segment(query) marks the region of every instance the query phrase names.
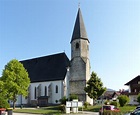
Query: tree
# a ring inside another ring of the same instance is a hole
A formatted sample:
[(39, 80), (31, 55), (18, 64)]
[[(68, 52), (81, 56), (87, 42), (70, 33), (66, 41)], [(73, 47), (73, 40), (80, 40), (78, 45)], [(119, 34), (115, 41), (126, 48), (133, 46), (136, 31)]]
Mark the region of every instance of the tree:
[(0, 77), (0, 97), (2, 97), (7, 98), (6, 93), (7, 95), (7, 91), (8, 90), (4, 89), (4, 83), (1, 79)]
[(129, 101), (129, 97), (125, 95), (121, 95), (118, 97), (120, 106), (122, 107), (128, 103)]
[(140, 93), (139, 92), (137, 99), (137, 101), (140, 105)]
[(103, 94), (106, 90), (106, 89), (107, 88), (103, 87), (103, 83), (102, 83), (100, 78), (99, 78), (95, 72), (92, 72), (91, 76), (92, 77), (88, 80), (87, 85), (84, 89), (88, 94), (89, 97), (93, 99), (93, 106), (94, 104), (94, 100), (95, 100)]
[(6, 108), (10, 107), (9, 102), (8, 104), (8, 99), (6, 95), (7, 92), (4, 88), (4, 82), (0, 80), (0, 108)]
[(4, 88), (7, 92), (7, 96), (9, 100), (13, 101), (13, 110), (15, 107), (15, 103), (17, 100), (17, 96), (20, 95), (27, 96), (28, 94), (28, 89), (30, 82), (30, 80), (28, 76), (28, 73), (24, 67), (23, 64), (21, 64), (18, 60), (14, 59), (12, 60), (9, 62), (8, 62), (3, 71), (2, 74), (1, 80), (4, 82)]

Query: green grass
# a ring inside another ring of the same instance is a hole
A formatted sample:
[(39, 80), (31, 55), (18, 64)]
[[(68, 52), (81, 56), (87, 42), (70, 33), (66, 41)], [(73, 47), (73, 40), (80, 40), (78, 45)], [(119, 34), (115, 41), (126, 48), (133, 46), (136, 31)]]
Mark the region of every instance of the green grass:
[[(119, 107), (120, 111), (123, 113), (128, 113), (133, 111), (136, 107), (137, 106), (126, 106), (122, 107)], [(84, 111), (90, 111), (95, 112), (99, 112), (99, 108), (100, 110), (101, 106), (96, 105), (94, 106), (88, 106), (87, 108), (83, 108)], [(82, 110), (81, 107), (80, 110)]]
[(123, 107), (119, 107), (120, 111), (123, 113), (128, 113), (133, 111), (136, 107), (137, 106), (127, 106), (129, 105)]
[[(30, 108), (16, 109), (12, 111), (14, 112), (20, 112), (25, 113), (40, 114), (50, 114), (61, 115), (62, 114), (60, 110), (59, 111), (60, 106), (49, 106), (51, 107), (46, 107), (42, 108), (44, 107), (40, 108)], [(126, 106), (122, 107), (119, 107), (119, 108), (122, 114), (123, 113), (128, 113), (134, 110), (136, 106)], [(98, 112), (100, 111), (98, 110), (102, 107), (97, 105), (95, 106), (89, 106), (86, 108), (83, 107), (84, 112), (85, 111)], [(79, 108), (79, 111), (83, 110), (81, 109), (83, 108)]]
[(61, 111), (59, 110), (59, 106), (49, 106), (51, 107), (37, 108), (26, 108), (18, 109), (14, 109), (13, 112), (16, 112), (19, 113), (17, 112), (22, 113), (26, 113), (39, 114), (57, 114), (57, 115), (61, 114)]

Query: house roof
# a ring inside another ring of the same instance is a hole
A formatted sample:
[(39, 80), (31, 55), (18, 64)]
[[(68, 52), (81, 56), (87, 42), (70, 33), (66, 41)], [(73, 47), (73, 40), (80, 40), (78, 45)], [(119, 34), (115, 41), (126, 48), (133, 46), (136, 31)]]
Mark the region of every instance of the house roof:
[(69, 67), (69, 62), (70, 62), (68, 58), (65, 53), (60, 53), (58, 54), (57, 54), (46, 56), (36, 58), (20, 61), (24, 66), (27, 69), (31, 82), (36, 82), (51, 81), (60, 80), (64, 80), (67, 70), (68, 65)]
[(80, 9), (79, 7), (78, 11), (75, 24), (72, 36), (71, 42), (76, 39), (84, 39), (89, 41), (87, 35), (84, 23), (82, 16), (82, 14)]
[(140, 75), (138, 75), (138, 76), (134, 78), (125, 84), (126, 85), (134, 84), (138, 84), (138, 81), (140, 81)]

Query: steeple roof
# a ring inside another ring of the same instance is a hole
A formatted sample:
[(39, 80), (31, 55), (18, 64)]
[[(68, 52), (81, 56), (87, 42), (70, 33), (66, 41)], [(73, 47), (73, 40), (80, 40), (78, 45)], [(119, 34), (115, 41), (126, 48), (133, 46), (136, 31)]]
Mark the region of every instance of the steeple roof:
[(80, 9), (79, 7), (78, 11), (75, 24), (72, 37), (71, 42), (76, 39), (83, 39), (88, 40), (89, 43), (89, 41), (87, 35), (84, 23), (82, 16), (82, 14)]

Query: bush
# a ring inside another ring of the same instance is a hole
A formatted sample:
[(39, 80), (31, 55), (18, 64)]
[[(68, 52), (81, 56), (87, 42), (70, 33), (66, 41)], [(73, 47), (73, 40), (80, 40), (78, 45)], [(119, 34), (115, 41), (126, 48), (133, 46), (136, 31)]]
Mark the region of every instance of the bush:
[(65, 95), (63, 98), (59, 100), (61, 104), (62, 104), (66, 105), (66, 101), (68, 101), (68, 100)]
[(137, 101), (140, 105), (140, 93), (139, 92), (137, 99)]
[(78, 99), (78, 96), (74, 94), (70, 94), (69, 100), (72, 101), (74, 99)]
[(116, 101), (112, 101), (111, 100), (110, 105), (113, 105), (117, 107), (119, 106), (119, 103)]
[(110, 104), (110, 102), (111, 101), (107, 100), (103, 103), (106, 105)]
[(7, 99), (5, 99), (2, 97), (0, 97), (0, 108), (9, 108), (10, 106)]
[(84, 106), (87, 110), (87, 106), (91, 105), (87, 102), (86, 103), (85, 101)]
[(122, 107), (128, 103), (129, 101), (129, 100), (128, 96), (125, 95), (121, 95), (118, 97), (120, 106)]

